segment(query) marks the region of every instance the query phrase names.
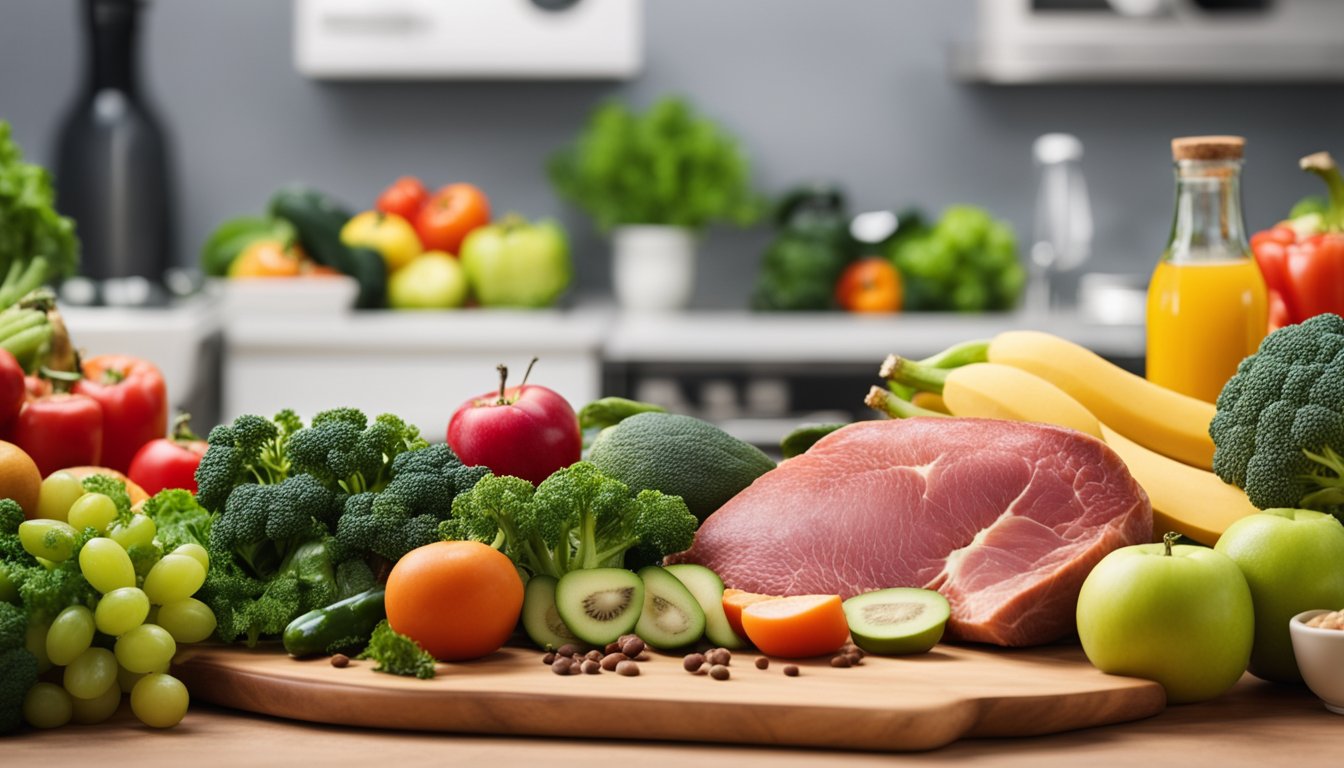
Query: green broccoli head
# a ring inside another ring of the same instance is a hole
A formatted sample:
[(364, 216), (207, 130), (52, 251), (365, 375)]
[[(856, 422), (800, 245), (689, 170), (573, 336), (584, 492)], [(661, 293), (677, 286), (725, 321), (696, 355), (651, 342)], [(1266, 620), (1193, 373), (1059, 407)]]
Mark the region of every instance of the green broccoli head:
[(294, 411), (284, 410), (271, 419), (249, 414), (237, 417), (231, 425), (221, 425), (214, 428), (207, 438), (208, 448), (197, 469), (195, 477), (198, 487), (197, 498), (201, 506), (215, 513), (221, 509), (234, 487), (244, 484), (272, 484), (282, 482), (289, 474), (289, 460), (284, 449), (291, 436), (303, 426)]
[(10, 649), (24, 646), (24, 640), (28, 625), (28, 616), (25, 610), (16, 605), (6, 602), (0, 602), (0, 653)]
[(40, 566), (11, 570), (10, 578), (17, 583), (20, 600), (27, 611), (31, 622), (48, 623), (67, 607), (82, 604), (91, 610), (97, 604), (98, 594), (89, 584), (80, 571), (76, 557), (72, 557), (50, 569)]
[(0, 734), (10, 733), (17, 730), (22, 724), (22, 706), (27, 693), (38, 680), (38, 663), (36, 658), (23, 647), (17, 647), (7, 650), (0, 650)]
[(699, 523), (680, 496), (667, 495), (655, 490), (642, 490), (632, 502), (634, 520), (631, 527), (634, 533), (639, 539), (639, 548), (659, 560), (664, 556), (690, 549)]
[(18, 503), (12, 499), (0, 499), (0, 561), (21, 563), (25, 565), (36, 565), (36, 560), (23, 548), (18, 535), (18, 528), (25, 518), (24, 512)]
[(264, 577), (275, 572), (295, 548), (313, 540), (320, 540), (328, 536), (330, 523), (336, 520), (340, 510), (335, 495), (312, 476), (295, 475), (276, 485), (239, 484), (229, 495), (223, 509), (210, 528), (210, 550), (239, 558), (255, 576)]
[(1252, 503), (1261, 508), (1296, 507), (1327, 510), (1344, 519), (1344, 419), (1344, 318), (1329, 313), (1275, 331), (1263, 341), (1257, 353), (1244, 359), (1219, 396), (1210, 434), (1215, 444), (1214, 470), (1223, 480), (1245, 489)]
[(334, 490), (352, 493), (382, 490), (391, 475), (390, 466), (398, 456), (408, 451), (415, 451), (427, 445), (416, 428), (391, 414), (381, 414), (371, 424), (362, 411), (352, 408), (336, 408), (317, 414), (309, 428), (297, 432), (289, 442), (288, 449), (293, 471), (307, 473), (317, 478)]

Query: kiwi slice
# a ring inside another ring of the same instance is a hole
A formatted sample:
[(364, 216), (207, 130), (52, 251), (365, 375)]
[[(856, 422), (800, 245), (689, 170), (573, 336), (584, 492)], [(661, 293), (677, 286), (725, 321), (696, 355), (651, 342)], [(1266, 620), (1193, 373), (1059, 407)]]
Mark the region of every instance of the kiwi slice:
[(705, 637), (714, 645), (731, 650), (735, 650), (745, 647), (746, 642), (734, 632), (726, 617), (723, 607), (724, 584), (718, 575), (708, 568), (697, 564), (677, 564), (664, 567), (666, 571), (681, 581), (695, 598), (705, 615)]
[(644, 583), (636, 573), (620, 568), (598, 568), (567, 572), (555, 585), (555, 606), (561, 620), (576, 637), (599, 648), (630, 632), (639, 620), (645, 597)]
[(637, 573), (645, 586), (643, 607), (635, 631), (646, 643), (656, 649), (673, 649), (693, 644), (703, 636), (706, 624), (706, 616), (697, 599), (681, 581), (661, 566), (646, 566)]
[(545, 650), (554, 650), (565, 644), (581, 644), (580, 640), (571, 632), (560, 617), (556, 607), (555, 597), (557, 578), (545, 575), (538, 575), (530, 578), (525, 589), (522, 613), (522, 622), (525, 632), (534, 643)]
[(858, 595), (843, 602), (843, 608), (853, 640), (863, 650), (876, 654), (909, 654), (926, 652), (936, 645), (941, 638), (951, 610), (946, 599), (936, 591), (913, 588), (890, 588)]

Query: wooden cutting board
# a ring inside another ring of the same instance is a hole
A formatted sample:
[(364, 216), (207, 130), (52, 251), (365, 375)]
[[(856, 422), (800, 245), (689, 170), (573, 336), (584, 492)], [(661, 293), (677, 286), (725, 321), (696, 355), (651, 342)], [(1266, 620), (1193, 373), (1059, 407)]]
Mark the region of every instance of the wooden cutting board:
[(490, 734), (695, 741), (893, 751), (933, 749), (964, 737), (1030, 736), (1139, 719), (1162, 711), (1166, 695), (1158, 683), (1098, 673), (1075, 646), (1010, 651), (941, 645), (928, 654), (894, 658), (867, 657), (860, 667), (833, 669), (825, 659), (800, 662), (801, 675), (791, 678), (782, 673), (784, 662), (773, 659), (767, 671), (754, 668), (755, 653), (735, 653), (729, 681), (684, 672), (680, 656), (652, 655), (636, 678), (607, 673), (563, 677), (552, 673), (535, 650), (509, 647), (476, 662), (438, 665), (438, 677), (425, 681), (375, 673), (372, 662), (353, 662), (345, 669), (333, 668), (327, 659), (293, 660), (277, 648), (197, 647), (177, 658), (174, 671), (188, 686), (193, 699), (264, 714), (314, 722), (380, 728)]

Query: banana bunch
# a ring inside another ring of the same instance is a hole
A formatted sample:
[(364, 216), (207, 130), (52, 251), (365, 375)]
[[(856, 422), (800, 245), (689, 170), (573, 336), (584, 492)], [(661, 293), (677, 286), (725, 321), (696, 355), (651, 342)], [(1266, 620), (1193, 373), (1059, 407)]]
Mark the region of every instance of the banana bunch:
[(889, 388), (872, 387), (864, 403), (891, 417), (946, 416), (993, 418), (1046, 423), (1071, 428), (1104, 441), (1118, 454), (1151, 499), (1156, 537), (1173, 530), (1211, 547), (1231, 522), (1258, 511), (1241, 489), (1223, 482), (1211, 470), (1214, 445), (1207, 431), (1215, 406), (1163, 388), (1112, 364), (1084, 347), (1045, 332), (1015, 331), (1001, 334), (989, 342), (967, 342), (935, 357), (917, 362), (891, 355), (879, 371)]

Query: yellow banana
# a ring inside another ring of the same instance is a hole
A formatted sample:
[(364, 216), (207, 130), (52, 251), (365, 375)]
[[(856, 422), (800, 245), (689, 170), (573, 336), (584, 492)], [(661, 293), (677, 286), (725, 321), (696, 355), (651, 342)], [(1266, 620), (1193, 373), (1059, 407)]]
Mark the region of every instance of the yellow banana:
[(942, 397), (936, 393), (920, 391), (913, 394), (911, 401), (915, 406), (946, 414), (951, 414)]
[(989, 343), (988, 360), (1025, 370), (1048, 381), (1069, 394), (1094, 414), (1098, 420), (1142, 446), (1195, 467), (1211, 470), (1214, 446), (1207, 430), (1215, 412), (1213, 405), (1154, 384), (1107, 361), (1086, 348), (1051, 334), (1032, 331), (1013, 331), (1000, 334)]
[(1018, 368), (992, 363), (971, 364), (949, 371), (943, 385), (942, 397), (950, 413), (957, 416), (1004, 419), (1045, 423), (1071, 428), (1103, 440), (1114, 450), (1149, 497), (1153, 509), (1155, 538), (1172, 529), (1211, 547), (1226, 527), (1239, 518), (1258, 512), (1242, 490), (1225, 483), (1213, 473), (1183, 463), (1149, 449), (1099, 421), (1083, 404), (1049, 381)]

